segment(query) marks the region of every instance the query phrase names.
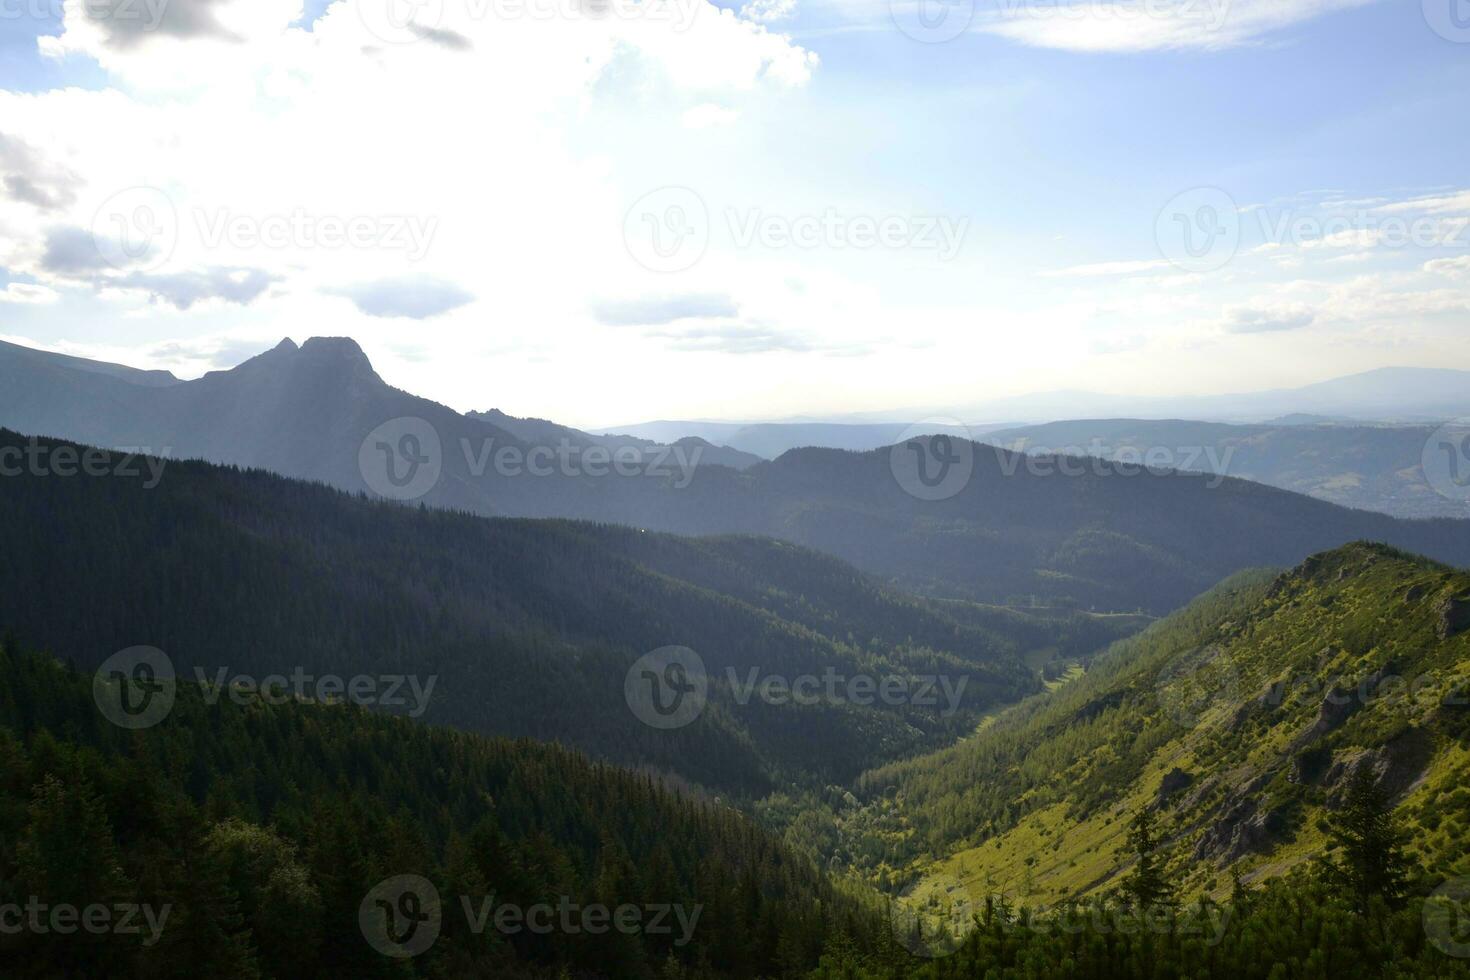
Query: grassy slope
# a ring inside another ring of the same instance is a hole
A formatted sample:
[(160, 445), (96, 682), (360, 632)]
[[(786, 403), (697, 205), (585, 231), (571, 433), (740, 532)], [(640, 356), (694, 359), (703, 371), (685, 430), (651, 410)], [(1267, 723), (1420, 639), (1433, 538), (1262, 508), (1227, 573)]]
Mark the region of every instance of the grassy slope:
[[(994, 894), (1040, 903), (1108, 889), (1125, 869), (1128, 814), (1144, 805), (1161, 805), (1172, 870), (1188, 895), (1229, 889), (1228, 865), (1236, 862), (1248, 878), (1279, 874), (1319, 853), (1322, 839), (1316, 824), (1345, 768), (1369, 751), (1401, 798), (1400, 810), (1414, 829), (1413, 848), (1424, 865), (1450, 875), (1470, 871), (1463, 843), (1470, 827), (1470, 709), (1443, 702), (1470, 672), (1470, 631), (1446, 640), (1438, 636), (1443, 601), (1470, 595), (1470, 576), (1381, 547), (1356, 544), (1311, 560), (1271, 584), (1261, 575), (1240, 576), (1140, 636), (1118, 643), (1088, 675), (1005, 713), (973, 738), (936, 756), (884, 768), (864, 778), (868, 806), (848, 817), (849, 833), (881, 838), (897, 862), (922, 875), (915, 894)], [(1345, 679), (1348, 688), (1379, 671), (1425, 681), (1416, 697), (1382, 688), (1339, 724), (1311, 739), (1304, 734), (1318, 722), (1325, 689), (1294, 682), (1270, 698), (1273, 685), (1296, 678)], [(1270, 825), (1253, 844), (1236, 848), (1235, 827), (1254, 818)], [(1160, 801), (1161, 782), (1176, 768), (1191, 776), (1191, 784)], [(1243, 803), (1249, 816), (1232, 822), (1230, 811)], [(1314, 762), (1298, 773), (1298, 757)]]

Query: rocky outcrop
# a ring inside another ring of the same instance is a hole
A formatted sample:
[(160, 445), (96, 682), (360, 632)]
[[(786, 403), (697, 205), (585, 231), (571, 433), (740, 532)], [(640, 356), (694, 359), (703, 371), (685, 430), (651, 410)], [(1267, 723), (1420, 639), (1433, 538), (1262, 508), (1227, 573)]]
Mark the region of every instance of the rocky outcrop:
[(1445, 597), (1436, 609), (1436, 613), (1439, 618), (1437, 629), (1439, 637), (1443, 640), (1451, 639), (1470, 628), (1470, 596)]
[(1408, 792), (1427, 770), (1434, 754), (1434, 739), (1430, 732), (1422, 728), (1410, 727), (1376, 749), (1363, 751), (1335, 762), (1328, 771), (1322, 783), (1329, 788), (1328, 806), (1334, 808), (1341, 805), (1347, 787), (1356, 773), (1366, 766), (1373, 775), (1375, 783), (1395, 800)]
[(1330, 769), (1333, 758), (1332, 750), (1324, 746), (1317, 746), (1298, 753), (1293, 757), (1291, 770), (1289, 778), (1292, 782), (1307, 785), (1318, 784)]
[(1194, 781), (1194, 775), (1176, 767), (1166, 774), (1162, 780), (1156, 798), (1156, 802), (1161, 804), (1190, 786)]
[(1207, 859), (1230, 863), (1248, 854), (1267, 854), (1290, 834), (1290, 823), (1286, 808), (1265, 809), (1254, 797), (1237, 801), (1221, 819), (1205, 831), (1194, 849), (1194, 860), (1201, 861)]

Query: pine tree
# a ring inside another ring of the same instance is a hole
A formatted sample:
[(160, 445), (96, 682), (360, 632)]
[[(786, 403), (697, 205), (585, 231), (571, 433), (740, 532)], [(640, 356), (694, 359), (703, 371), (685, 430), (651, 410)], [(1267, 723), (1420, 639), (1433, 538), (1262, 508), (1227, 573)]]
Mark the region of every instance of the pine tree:
[(1369, 766), (1359, 765), (1350, 779), (1341, 811), (1327, 819), (1325, 827), (1330, 843), (1325, 869), (1328, 879), (1346, 891), (1355, 910), (1366, 915), (1375, 898), (1380, 898), (1392, 908), (1401, 907), (1406, 893), (1410, 867), (1403, 851), (1408, 836), (1395, 817), (1389, 795), (1378, 785)]
[(1137, 854), (1137, 862), (1133, 871), (1124, 882), (1124, 890), (1138, 909), (1147, 909), (1162, 905), (1172, 906), (1174, 902), (1174, 888), (1168, 881), (1158, 852), (1159, 842), (1156, 832), (1153, 811), (1144, 806), (1135, 815), (1128, 837), (1129, 847)]

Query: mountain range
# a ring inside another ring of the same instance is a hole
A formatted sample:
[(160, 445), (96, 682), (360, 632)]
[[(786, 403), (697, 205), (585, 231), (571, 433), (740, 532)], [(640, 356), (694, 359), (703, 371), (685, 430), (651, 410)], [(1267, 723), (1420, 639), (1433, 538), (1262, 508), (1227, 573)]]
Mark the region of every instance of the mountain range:
[[(499, 516), (574, 518), (691, 535), (744, 533), (775, 537), (832, 554), (889, 583), (924, 595), (989, 603), (1161, 614), (1176, 608), (1238, 569), (1263, 565), (1288, 566), (1311, 554), (1357, 539), (1380, 540), (1451, 563), (1470, 563), (1470, 521), (1406, 521), (1355, 511), (1242, 480), (1187, 473), (1141, 474), (1082, 460), (1039, 462), (1008, 450), (933, 436), (885, 450), (800, 449), (738, 471), (672, 452), (655, 467), (640, 450), (624, 475), (606, 465), (613, 451), (603, 446), (600, 470), (584, 449), (558, 459), (556, 446), (533, 443), (482, 417), (470, 417), (387, 385), (350, 339), (314, 338), (299, 347), (289, 341), (234, 368), (166, 385), (153, 374), (77, 366), (74, 360), (11, 347), (0, 350), (0, 426), (107, 447), (143, 447), (159, 454), (261, 468), (354, 491), (393, 494), (383, 466), (399, 467), (398, 450), (418, 445), (434, 474), (410, 502)], [(524, 464), (540, 449), (547, 464), (538, 476), (527, 466), (505, 467), (503, 452)], [(952, 475), (936, 496), (918, 468)]]
[[(745, 537), (687, 539), (610, 525), (501, 519), (376, 502), (269, 474), (197, 462), (170, 462), (157, 480), (114, 455), (106, 476), (86, 478), (31, 472), (0, 478), (0, 620), (30, 645), (94, 670), (116, 651), (145, 645), (163, 650), (183, 677), (323, 674), (417, 678), (399, 714), (490, 734), (559, 741), (631, 767), (645, 766), (727, 794), (760, 797), (776, 786), (849, 779), (872, 761), (942, 744), (969, 730), (986, 711), (1039, 689), (1035, 658), (1080, 657), (1142, 624), (1127, 617), (1032, 614), (959, 602), (937, 603), (893, 592), (841, 561), (783, 542)], [(625, 679), (640, 657), (671, 646), (693, 650), (707, 679), (704, 710), (668, 737), (641, 723), (625, 702)], [(823, 677), (831, 671), (841, 684), (862, 674), (928, 689), (925, 699), (829, 698), (808, 708), (749, 694), (750, 679)], [(0, 429), (0, 457), (33, 441)], [(46, 451), (84, 451), (68, 444), (44, 442)]]
[(1113, 459), (1144, 459), (1161, 452), (1172, 468), (1232, 476), (1304, 494), (1346, 506), (1402, 517), (1470, 517), (1470, 486), (1459, 486), (1442, 464), (1436, 426), (1343, 424), (1308, 415), (1260, 425), (1168, 420), (1111, 419), (1061, 422), (993, 431), (986, 438), (1008, 448), (1045, 455), (1062, 452)]
[(927, 419), (926, 430), (964, 432), (976, 439), (998, 429), (1070, 419), (1130, 418), (1153, 421), (1179, 419), (1256, 424), (1286, 424), (1292, 420), (1406, 424), (1433, 423), (1470, 416), (1470, 371), (1435, 368), (1389, 367), (1295, 388), (1213, 395), (1147, 396), (1121, 395), (1079, 390), (1048, 391), (947, 406), (932, 406), (893, 412), (741, 423), (688, 420), (664, 420), (619, 426), (613, 431), (668, 442), (691, 434), (771, 458), (789, 449), (810, 446), (863, 450), (889, 445), (916, 422)]

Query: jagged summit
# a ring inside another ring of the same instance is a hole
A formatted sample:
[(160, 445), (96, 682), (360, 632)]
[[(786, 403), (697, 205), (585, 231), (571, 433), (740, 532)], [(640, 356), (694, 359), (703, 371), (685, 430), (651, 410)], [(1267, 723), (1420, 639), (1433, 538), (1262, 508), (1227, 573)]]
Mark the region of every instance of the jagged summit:
[(214, 375), (226, 375), (243, 371), (250, 373), (261, 370), (271, 371), (307, 367), (315, 369), (343, 369), (362, 376), (376, 376), (370, 360), (357, 342), (349, 337), (312, 337), (299, 346), (288, 336), (274, 347), (249, 359), (232, 369), (210, 373)]
[(321, 356), (333, 355), (367, 360), (366, 355), (359, 344), (353, 339), (349, 337), (311, 337), (300, 348), (301, 354)]

